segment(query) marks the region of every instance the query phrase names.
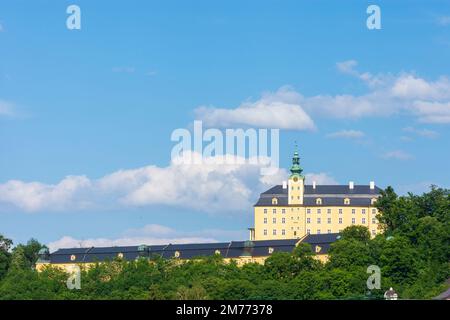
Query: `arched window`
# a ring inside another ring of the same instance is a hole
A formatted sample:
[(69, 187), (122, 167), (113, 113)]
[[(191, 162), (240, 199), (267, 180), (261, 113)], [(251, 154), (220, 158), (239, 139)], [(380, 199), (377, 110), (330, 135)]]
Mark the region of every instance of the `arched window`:
[(345, 198), (344, 200), (344, 204), (347, 205), (351, 204), (350, 203), (350, 199), (349, 198)]
[(278, 203), (278, 199), (276, 198), (272, 198), (272, 205), (277, 205)]
[(316, 201), (316, 205), (322, 205), (322, 199), (321, 198), (317, 198)]

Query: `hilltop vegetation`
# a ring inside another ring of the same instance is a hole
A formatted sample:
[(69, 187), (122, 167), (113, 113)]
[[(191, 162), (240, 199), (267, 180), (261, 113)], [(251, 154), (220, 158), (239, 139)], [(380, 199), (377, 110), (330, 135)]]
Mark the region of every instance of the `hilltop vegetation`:
[[(14, 247), (12, 241), (0, 235), (0, 299), (379, 299), (390, 286), (399, 293), (400, 298), (431, 298), (446, 288), (444, 284), (450, 273), (450, 197), (449, 190), (432, 187), (431, 191), (422, 195), (397, 196), (392, 188), (387, 187), (376, 204), (383, 214), (378, 217), (385, 231), (371, 240), (367, 227), (353, 226), (345, 229), (340, 240), (332, 245), (328, 263), (323, 264), (313, 258), (312, 249), (306, 244), (301, 244), (291, 253), (275, 253), (267, 259), (264, 265), (250, 264), (239, 267), (234, 263), (225, 264), (219, 255), (181, 263), (172, 260), (154, 259), (151, 264), (146, 260), (128, 262), (116, 261), (99, 264), (88, 270), (82, 270), (81, 281), (81, 290), (68, 290), (66, 286), (67, 274), (55, 268), (48, 268), (40, 273), (33, 269), (41, 244), (32, 238), (27, 244)], [(381, 289), (368, 290), (366, 282), (369, 275), (366, 271), (369, 265), (378, 265), (381, 270)]]

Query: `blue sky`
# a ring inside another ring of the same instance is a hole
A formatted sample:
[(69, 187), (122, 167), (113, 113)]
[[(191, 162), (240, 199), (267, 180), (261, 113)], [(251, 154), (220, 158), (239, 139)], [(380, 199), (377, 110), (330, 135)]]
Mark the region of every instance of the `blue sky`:
[[(400, 192), (424, 192), (431, 183), (449, 187), (450, 61), (450, 5), (447, 1), (192, 1), (37, 1), (0, 2), (0, 232), (20, 243), (34, 237), (55, 247), (79, 243), (100, 245), (140, 242), (238, 240), (247, 237), (246, 230), (253, 222), (251, 205), (265, 187), (256, 171), (247, 167), (229, 172), (221, 168), (208, 168), (212, 172), (205, 178), (199, 168), (184, 173), (171, 165), (172, 131), (178, 128), (190, 128), (194, 120), (214, 119), (215, 123), (226, 123), (235, 128), (256, 123), (251, 116), (233, 120), (242, 108), (276, 112), (282, 118), (270, 125), (281, 129), (280, 144), (281, 167), (288, 168), (295, 139), (299, 143), (304, 171), (326, 183), (367, 183), (373, 179), (381, 188), (391, 184)], [(366, 8), (371, 3), (381, 7), (382, 30), (368, 30)], [(66, 7), (76, 3), (81, 9), (82, 30), (68, 30)], [(305, 127), (300, 115), (296, 126), (286, 124), (283, 119), (296, 118), (279, 105), (303, 112), (314, 124), (314, 129)], [(178, 189), (170, 202), (167, 190), (171, 185)], [(215, 209), (204, 209), (210, 203)]]

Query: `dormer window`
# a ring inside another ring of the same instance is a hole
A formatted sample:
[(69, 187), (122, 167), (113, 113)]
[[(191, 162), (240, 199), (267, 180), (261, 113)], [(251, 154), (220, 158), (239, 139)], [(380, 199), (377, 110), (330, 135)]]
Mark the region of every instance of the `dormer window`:
[(345, 198), (344, 200), (344, 204), (347, 205), (351, 204), (350, 203), (350, 199), (349, 198)]
[(374, 205), (377, 199), (376, 198), (372, 198), (371, 201), (371, 205)]
[(278, 203), (278, 199), (276, 198), (272, 198), (272, 205), (277, 205)]
[(322, 205), (322, 199), (321, 198), (317, 198), (316, 201), (316, 205)]

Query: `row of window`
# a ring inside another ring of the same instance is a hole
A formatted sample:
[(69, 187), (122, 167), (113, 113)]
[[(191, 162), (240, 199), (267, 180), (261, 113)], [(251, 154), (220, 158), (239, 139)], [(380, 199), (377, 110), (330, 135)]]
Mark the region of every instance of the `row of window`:
[[(376, 214), (377, 213), (377, 209), (373, 208), (371, 210), (372, 214)], [(318, 208), (319, 209), (316, 209), (317, 214), (321, 214), (322, 213), (322, 209)], [(273, 215), (277, 213), (277, 209), (273, 207), (272, 211)], [(286, 213), (286, 209), (282, 207), (281, 211), (282, 215)], [(328, 213), (326, 214), (330, 214), (332, 213), (332, 209), (328, 208), (326, 212)], [(366, 214), (366, 209), (364, 208), (362, 209), (361, 210), (361, 214)], [(343, 209), (341, 208), (339, 209), (338, 210), (339, 214), (343, 214)], [(311, 209), (309, 208), (306, 210), (307, 214), (311, 214)], [(266, 208), (264, 208), (264, 214), (266, 214), (268, 213), (268, 209)], [(356, 214), (356, 209), (353, 208), (352, 210), (352, 214)], [(291, 211), (293, 211), (293, 208), (291, 208)], [(300, 208), (297, 208), (297, 212), (299, 209)]]
[[(273, 229), (272, 231), (272, 235), (275, 236), (277, 235), (277, 229)], [(285, 229), (281, 229), (281, 235), (285, 236), (286, 235), (286, 231)], [(264, 236), (266, 236), (268, 235), (268, 231), (269, 230), (265, 229), (263, 231)], [(371, 233), (372, 235), (376, 235), (376, 230), (372, 228)], [(316, 234), (321, 234), (321, 229), (317, 229), (316, 232)], [(327, 229), (327, 233), (331, 235), (332, 231), (331, 229)], [(311, 234), (311, 229), (307, 229), (306, 232), (307, 234)], [(297, 234), (296, 230), (295, 232), (294, 230), (294, 236), (298, 235)], [(342, 231), (342, 229), (341, 229), (337, 232), (341, 233)]]
[[(350, 205), (351, 201), (349, 198), (345, 198), (343, 202), (345, 206), (346, 205)], [(315, 202), (317, 206), (318, 205), (322, 205), (322, 200), (321, 198), (317, 198)], [(278, 203), (278, 199), (276, 198), (272, 198), (272, 203), (273, 205), (277, 205)], [(376, 202), (376, 199), (374, 198), (370, 200), (372, 205)], [(300, 200), (300, 196), (296, 196), (297, 200)], [(291, 195), (291, 200), (294, 200), (294, 196)]]
[[(273, 229), (272, 231), (272, 235), (276, 236), (277, 234), (277, 229)], [(264, 236), (266, 236), (268, 235), (268, 231), (269, 230), (265, 229), (263, 231)], [(281, 235), (286, 235), (286, 230), (284, 229), (281, 230)], [(372, 228), (371, 233), (372, 235), (376, 235), (376, 230)], [(321, 234), (321, 229), (317, 229), (316, 232), (316, 234)], [(331, 229), (327, 229), (327, 233), (331, 235), (332, 231)], [(311, 229), (307, 229), (306, 232), (307, 234), (311, 234)], [(294, 231), (294, 236), (298, 235), (296, 234), (298, 233)], [(341, 233), (342, 231), (342, 229), (341, 229), (337, 232)]]
[[(268, 218), (265, 217), (263, 221), (264, 225), (268, 223)], [(277, 218), (273, 217), (275, 218), (272, 218), (272, 223), (275, 224), (277, 223)], [(306, 218), (306, 223), (309, 224), (311, 223), (311, 218)], [(343, 218), (339, 218), (338, 221), (339, 225), (343, 223)], [(281, 218), (281, 223), (284, 224), (286, 223), (286, 219), (285, 218)], [(321, 218), (317, 218), (317, 224), (321, 224), (322, 219)], [(332, 219), (331, 218), (327, 218), (327, 223), (330, 224), (332, 223)], [(366, 224), (366, 218), (362, 218), (361, 221), (362, 224)], [(377, 223), (377, 219), (373, 218), (372, 219), (372, 224), (376, 224)], [(355, 224), (356, 222), (356, 218), (352, 218), (352, 224)]]

